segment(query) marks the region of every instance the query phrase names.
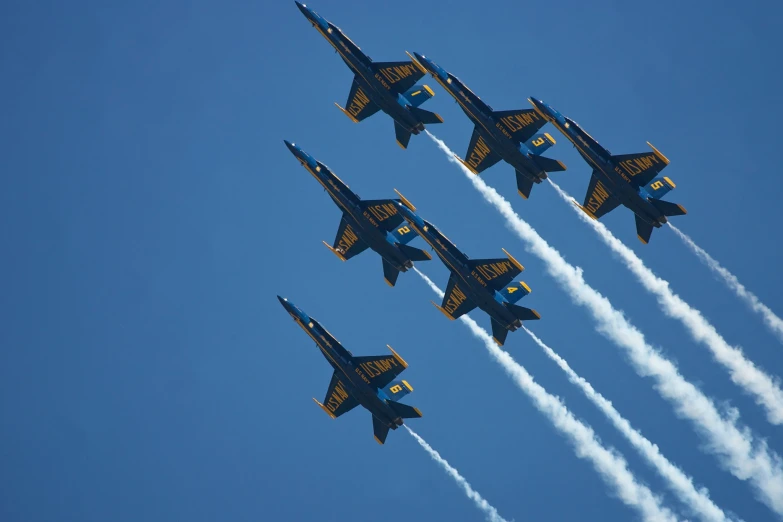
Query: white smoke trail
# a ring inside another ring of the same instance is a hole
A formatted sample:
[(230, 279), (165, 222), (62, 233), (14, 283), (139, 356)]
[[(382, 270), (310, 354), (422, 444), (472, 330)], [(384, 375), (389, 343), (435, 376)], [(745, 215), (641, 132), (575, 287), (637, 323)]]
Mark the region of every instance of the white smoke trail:
[(579, 387), (588, 399), (596, 405), (631, 444), (664, 479), (675, 494), (692, 512), (703, 520), (716, 522), (731, 520), (719, 507), (712, 502), (706, 489), (697, 490), (692, 481), (682, 470), (673, 464), (660, 452), (659, 448), (631, 426), (630, 422), (622, 416), (606, 398), (595, 390), (589, 382), (577, 374), (562, 357), (555, 352), (532, 332), (523, 326), (525, 331), (566, 374), (570, 382)]
[(740, 298), (754, 311), (760, 314), (770, 330), (783, 342), (783, 320), (778, 316), (755, 295), (739, 282), (738, 278), (720, 264), (703, 249), (697, 245), (689, 236), (670, 223), (668, 223), (677, 236), (690, 248), (705, 265), (709, 268)]
[(576, 303), (586, 307), (593, 317), (598, 331), (626, 351), (637, 372), (641, 375), (654, 377), (657, 392), (672, 403), (678, 415), (691, 421), (708, 443), (705, 448), (718, 456), (719, 462), (737, 478), (749, 481), (754, 488), (759, 499), (779, 515), (783, 516), (783, 466), (778, 455), (770, 451), (763, 440), (755, 440), (749, 429), (737, 425), (738, 411), (731, 409), (727, 418), (722, 416), (713, 402), (681, 375), (675, 365), (647, 343), (642, 333), (631, 324), (620, 311), (616, 310), (606, 298), (584, 281), (581, 268), (572, 266), (529, 225), (514, 212), (509, 202), (462, 165), (442, 140), (425, 131), (461, 170), (488, 203), (494, 206), (507, 221), (507, 225), (527, 244), (527, 250), (544, 261), (548, 272)]
[(600, 222), (591, 218), (575, 205), (575, 200), (555, 183), (548, 180), (560, 196), (579, 216), (581, 220), (591, 226), (601, 239), (615, 254), (619, 256), (629, 270), (634, 274), (645, 289), (656, 296), (661, 307), (665, 314), (682, 322), (694, 340), (701, 342), (710, 350), (714, 358), (728, 370), (732, 381), (746, 392), (755, 396), (756, 402), (766, 410), (768, 420), (773, 424), (778, 425), (783, 423), (783, 393), (778, 382), (745, 357), (741, 349), (731, 346), (702, 314), (684, 301), (670, 289), (668, 282), (656, 276), (635, 253), (618, 239)]
[[(550, 394), (534, 380), (532, 376), (506, 352), (498, 347), (490, 335), (468, 316), (464, 315), (460, 318), (468, 327), (473, 335), (482, 341), (492, 357), (499, 363), (520, 389), (530, 397), (535, 407), (550, 420), (557, 429), (571, 441), (578, 457), (588, 459), (602, 478), (625, 504), (638, 510), (645, 521), (677, 519), (669, 509), (660, 505), (660, 500), (643, 484), (639, 483), (628, 469), (625, 459), (615, 451), (605, 448), (600, 442), (592, 429), (577, 419), (558, 398)], [(414, 268), (417, 273), (441, 299), (444, 294), (426, 275)]]
[(506, 519), (502, 518), (496, 509), (491, 505), (476, 491), (471, 486), (463, 476), (453, 467), (435, 450), (422, 438), (409, 427), (405, 424), (402, 424), (420, 445), (431, 457), (435, 461), (452, 477), (463, 490), (469, 499), (473, 501), (478, 508), (485, 513), (487, 520), (491, 522), (507, 522)]

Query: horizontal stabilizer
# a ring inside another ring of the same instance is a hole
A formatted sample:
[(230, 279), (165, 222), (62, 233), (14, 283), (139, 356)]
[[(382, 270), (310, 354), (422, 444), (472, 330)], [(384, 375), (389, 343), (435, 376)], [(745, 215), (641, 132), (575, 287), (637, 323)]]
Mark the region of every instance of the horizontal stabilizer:
[(427, 252), (423, 250), (417, 248), (402, 244), (398, 244), (397, 247), (407, 258), (414, 262), (419, 261), (426, 261), (432, 259), (431, 255)]
[(434, 96), (432, 89), (425, 85), (415, 85), (401, 95), (414, 107), (419, 107), (426, 101)]
[(392, 382), (386, 387), (383, 390), (391, 399), (396, 401), (400, 399), (413, 391), (412, 386), (405, 380), (397, 380)]
[(539, 320), (541, 316), (537, 311), (510, 303), (506, 303), (507, 308), (515, 317), (521, 321)]
[(662, 176), (658, 176), (644, 188), (654, 199), (660, 199), (676, 187), (676, 186), (668, 177)]
[(409, 418), (418, 418), (422, 417), (422, 413), (416, 408), (402, 403), (396, 402), (392, 400), (388, 400), (387, 403), (389, 407), (397, 413), (400, 417), (404, 419)]
[(530, 138), (525, 144), (531, 151), (534, 155), (538, 156), (547, 150), (556, 143), (550, 134), (546, 133), (539, 133)]
[(554, 172), (565, 171), (566, 167), (563, 163), (558, 160), (553, 159), (541, 156), (535, 156), (530, 159), (538, 166), (538, 167), (547, 172)]
[(382, 259), (384, 278), (386, 282), (389, 286), (394, 287), (400, 272), (399, 270), (389, 263), (386, 259)]
[(526, 283), (522, 282), (514, 282), (507, 286), (502, 289), (499, 293), (510, 303), (515, 303), (525, 296), (529, 294), (531, 291), (529, 287)]
[(644, 244), (648, 244), (653, 230), (653, 226), (642, 219), (637, 215), (635, 215), (635, 219), (638, 239)]
[(509, 330), (506, 328), (493, 318), (491, 321), (491, 325), (492, 329), (493, 339), (499, 346), (503, 346), (507, 337)]
[(530, 195), (534, 182), (529, 176), (523, 173), (516, 169), (516, 177), (519, 195), (523, 197), (524, 199), (528, 199)]
[(417, 119), (421, 122), (425, 124), (436, 124), (443, 123), (442, 117), (436, 113), (429, 111), (416, 107), (408, 107), (408, 109), (413, 115)]
[(395, 121), (394, 125), (396, 138), (398, 145), (403, 149), (407, 149), (411, 136), (411, 132)]
[(388, 434), (389, 426), (380, 421), (378, 418), (373, 415), (372, 417), (373, 423), (374, 439), (380, 444), (384, 444)]
[(678, 216), (688, 214), (685, 208), (678, 204), (666, 201), (654, 199), (649, 200), (649, 202), (665, 216)]

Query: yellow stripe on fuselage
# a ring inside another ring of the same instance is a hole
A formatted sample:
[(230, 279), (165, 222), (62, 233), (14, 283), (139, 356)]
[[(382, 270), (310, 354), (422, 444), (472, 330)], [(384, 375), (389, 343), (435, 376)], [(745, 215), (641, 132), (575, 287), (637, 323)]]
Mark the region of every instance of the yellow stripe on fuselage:
[[(304, 166), (311, 174), (324, 188), (333, 198), (333, 199), (342, 210), (349, 215), (356, 221), (359, 221), (352, 211), (341, 203), (338, 197), (336, 197), (332, 189), (323, 182), (319, 176), (315, 174), (311, 168), (305, 163), (303, 163)], [(343, 181), (330, 171), (330, 174), (344, 184), (346, 188), (350, 188)]]

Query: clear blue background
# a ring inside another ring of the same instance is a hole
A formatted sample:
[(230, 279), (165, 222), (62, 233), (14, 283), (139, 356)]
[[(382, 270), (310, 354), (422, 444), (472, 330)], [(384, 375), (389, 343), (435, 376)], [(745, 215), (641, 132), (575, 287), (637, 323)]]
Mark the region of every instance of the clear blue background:
[[(333, 240), (341, 213), (281, 142), (293, 140), (333, 169), (364, 198), (391, 197), (397, 187), (471, 257), (497, 257), (504, 246), (527, 267), (524, 278), (534, 291), (523, 303), (542, 312), (533, 329), (723, 506), (750, 521), (774, 518), (745, 484), (722, 471), (694, 433), (629, 365), (618, 348), (597, 334), (588, 313), (575, 305), (427, 137), (414, 137), (407, 152), (395, 146), (392, 121), (381, 113), (356, 126), (331, 104), (345, 102), (353, 76), (290, 0), (240, 2), (4, 2), (0, 8), (0, 183), (0, 267), (0, 519), (9, 522), (340, 520), (478, 520), (480, 513), (404, 431), (393, 432), (383, 448), (373, 441), (369, 414), (359, 409), (333, 422), (310, 401), (324, 396), (330, 367), (278, 304), (275, 294), (285, 295), (322, 322), (355, 354), (383, 354), (390, 343), (411, 365), (404, 375), (416, 389), (405, 401), (422, 409), (425, 418), (410, 423), (506, 517), (519, 520), (629, 520), (638, 515), (622, 505), (459, 323), (448, 323), (429, 302), (434, 296), (414, 274), (403, 274), (394, 290), (383, 282), (380, 259), (371, 252), (341, 264), (320, 242)], [(404, 50), (423, 52), (454, 73), (496, 109), (527, 108), (527, 96), (538, 96), (573, 118), (614, 153), (644, 152), (648, 139), (672, 160), (665, 173), (678, 184), (669, 198), (690, 210), (675, 222), (781, 313), (780, 203), (781, 6), (773, 2), (547, 2), (322, 2), (311, 6), (339, 26), (375, 60), (405, 60)], [(768, 425), (760, 409), (732, 385), (723, 369), (671, 319), (547, 185), (536, 186), (529, 202), (517, 198), (511, 168), (501, 163), (484, 175), (534, 227), (680, 366), (682, 373), (717, 401), (740, 407), (743, 421), (783, 453), (780, 429)], [(658, 230), (646, 248), (637, 242), (631, 212), (619, 209), (604, 222), (749, 356), (773, 374), (783, 375), (783, 348), (754, 315), (706, 271), (668, 229)], [(680, 512), (682, 507), (650, 469), (522, 332), (510, 335), (506, 347), (542, 384), (627, 457), (633, 471)], [(462, 155), (473, 129), (451, 98), (430, 78), (436, 97), (424, 106), (441, 114), (446, 123), (430, 128)], [(559, 142), (548, 154), (569, 166), (554, 178), (581, 201), (590, 171), (564, 138), (550, 130)], [(418, 265), (444, 288), (449, 274), (437, 260)]]

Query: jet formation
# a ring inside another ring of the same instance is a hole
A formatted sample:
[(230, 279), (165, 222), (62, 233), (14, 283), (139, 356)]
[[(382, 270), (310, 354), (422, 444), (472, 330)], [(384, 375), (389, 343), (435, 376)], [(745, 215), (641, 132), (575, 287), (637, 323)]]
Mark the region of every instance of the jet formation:
[[(661, 199), (676, 186), (669, 177), (659, 175), (670, 161), (648, 142), (652, 152), (614, 156), (572, 120), (537, 98), (529, 98), (532, 109), (495, 111), (455, 76), (421, 53), (408, 54), (410, 61), (374, 62), (335, 25), (301, 2), (295, 2), (300, 11), (332, 46), (355, 75), (346, 106), (335, 105), (356, 124), (381, 110), (393, 119), (398, 146), (407, 149), (411, 135), (423, 132), (426, 125), (444, 122), (438, 114), (419, 108), (435, 94), (429, 86), (416, 83), (428, 73), (453, 97), (475, 127), (465, 158), (456, 157), (473, 174), (480, 174), (502, 160), (514, 169), (518, 194), (527, 200), (534, 185), (548, 178), (548, 173), (566, 170), (564, 163), (541, 155), (557, 142), (548, 132), (540, 132), (549, 122), (569, 140), (593, 170), (584, 203), (578, 207), (593, 219), (599, 219), (622, 204), (635, 214), (637, 237), (647, 245), (653, 230), (665, 224), (669, 217), (686, 214), (684, 207)], [(450, 276), (442, 303), (433, 305), (452, 321), (477, 308), (489, 315), (494, 342), (503, 347), (508, 335), (526, 322), (542, 318), (536, 310), (515, 304), (530, 293), (530, 286), (515, 279), (525, 268), (503, 248), (504, 258), (470, 259), (432, 223), (423, 219), (410, 201), (395, 189), (398, 198), (363, 200), (328, 167), (294, 143), (283, 140), (291, 153), (324, 189), (342, 213), (335, 241), (324, 245), (343, 262), (370, 248), (381, 257), (385, 283), (394, 288), (400, 274), (413, 268), (415, 262), (433, 259), (427, 251), (408, 245), (419, 235), (449, 270)], [(277, 296), (286, 311), (311, 338), (335, 371), (323, 403), (313, 399), (333, 419), (360, 405), (372, 414), (374, 438), (383, 445), (389, 430), (403, 425), (403, 419), (422, 417), (419, 409), (397, 402), (414, 389), (404, 380), (394, 380), (408, 365), (391, 347), (392, 356), (354, 356), (314, 319), (286, 299)]]

